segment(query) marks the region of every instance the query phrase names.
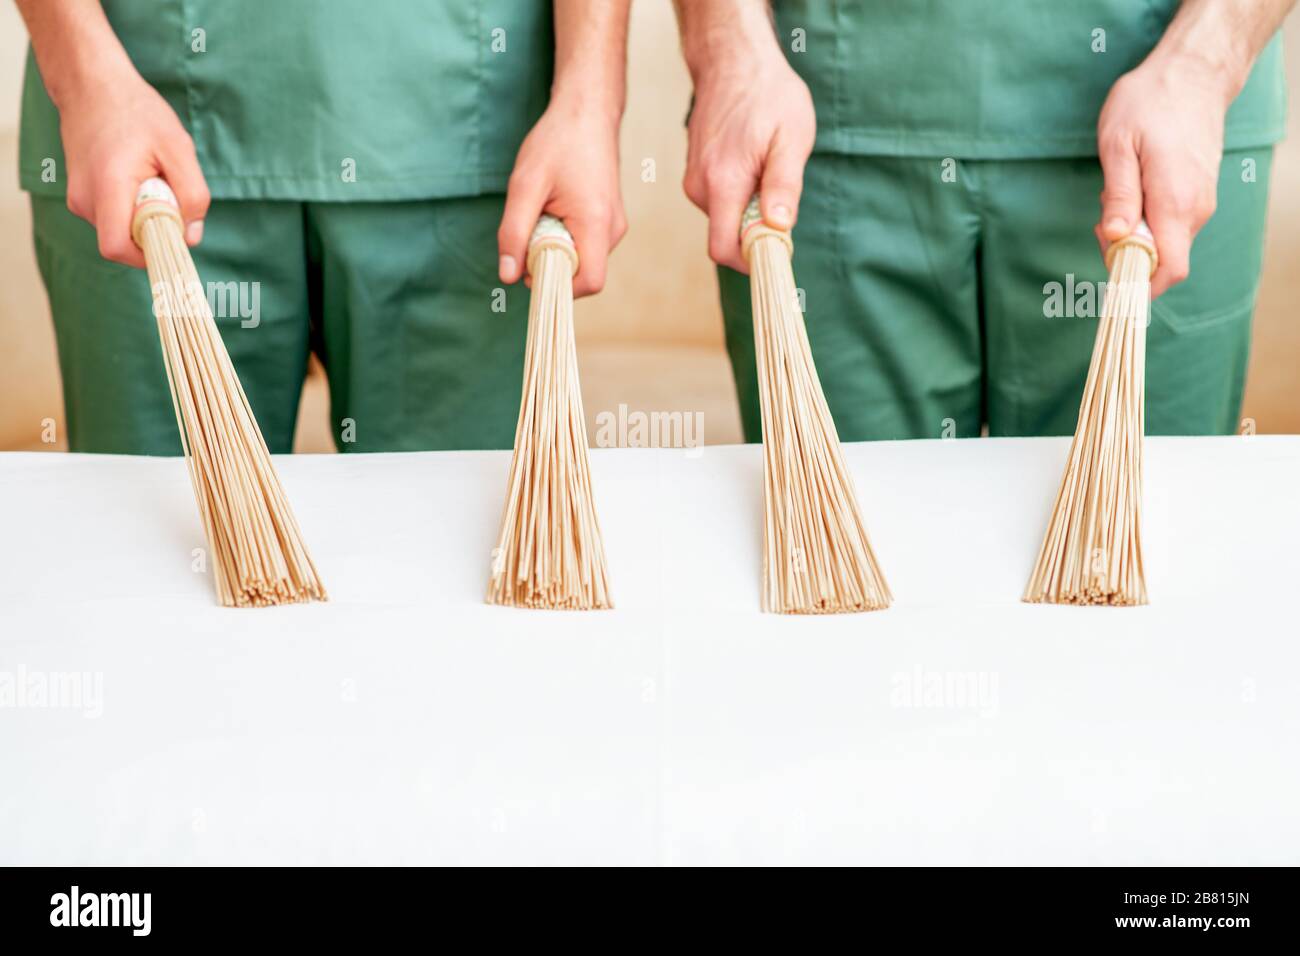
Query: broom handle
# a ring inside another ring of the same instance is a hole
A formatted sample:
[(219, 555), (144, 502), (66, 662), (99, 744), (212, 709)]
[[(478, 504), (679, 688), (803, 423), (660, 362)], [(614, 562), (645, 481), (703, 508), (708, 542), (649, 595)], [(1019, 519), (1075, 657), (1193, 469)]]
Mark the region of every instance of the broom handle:
[(1154, 237), (1146, 221), (1142, 219), (1131, 233), (1126, 237), (1111, 244), (1105, 252), (1105, 263), (1108, 270), (1113, 269), (1115, 258), (1120, 249), (1131, 246), (1139, 248), (1146, 252), (1151, 259), (1150, 274), (1154, 275), (1158, 266), (1159, 259)]
[(143, 249), (142, 231), (145, 223), (153, 218), (162, 217), (173, 221), (178, 231), (183, 234), (183, 225), (178, 202), (172, 190), (163, 179), (155, 177), (147, 179), (140, 185), (136, 199), (136, 207), (131, 226), (132, 237), (137, 246)]
[(535, 259), (545, 249), (556, 249), (566, 253), (572, 265), (572, 271), (575, 276), (579, 267), (579, 258), (572, 235), (561, 220), (549, 214), (542, 214), (528, 242), (527, 263), (530, 274), (536, 274)]
[(789, 254), (793, 257), (793, 242), (789, 231), (776, 229), (766, 224), (761, 213), (759, 194), (754, 194), (743, 213), (740, 228), (743, 258), (748, 262), (753, 244), (761, 238), (772, 238), (780, 240), (786, 247)]

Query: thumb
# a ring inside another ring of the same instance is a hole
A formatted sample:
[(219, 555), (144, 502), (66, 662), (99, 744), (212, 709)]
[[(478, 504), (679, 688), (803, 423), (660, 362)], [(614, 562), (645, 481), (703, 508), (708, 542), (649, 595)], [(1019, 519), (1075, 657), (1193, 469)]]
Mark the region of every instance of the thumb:
[(1100, 158), (1103, 167), (1104, 185), (1099, 233), (1105, 244), (1119, 240), (1130, 234), (1142, 218), (1143, 202), (1141, 167), (1136, 149), (1131, 142), (1120, 142), (1102, 151)]
[(764, 221), (775, 229), (789, 230), (795, 225), (802, 191), (803, 174), (808, 155), (807, 151), (797, 147), (778, 132), (772, 143), (765, 163), (760, 189), (761, 209)]
[(523, 278), (526, 268), (528, 242), (541, 214), (547, 196), (539, 176), (512, 176), (508, 191), (502, 220), (498, 231), (499, 263), (499, 277), (503, 283), (512, 284)]
[(204, 221), (208, 213), (210, 204), (210, 193), (191, 140), (168, 141), (160, 152), (159, 158), (162, 174), (176, 196), (186, 228), (186, 242), (192, 247), (201, 241)]

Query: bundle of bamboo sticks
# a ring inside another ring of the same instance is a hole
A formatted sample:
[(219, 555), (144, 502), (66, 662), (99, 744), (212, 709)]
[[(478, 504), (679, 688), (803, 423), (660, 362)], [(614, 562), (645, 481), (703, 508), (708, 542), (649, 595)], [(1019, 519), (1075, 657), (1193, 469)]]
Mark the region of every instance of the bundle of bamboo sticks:
[(209, 546), (218, 599), (225, 606), (262, 606), (326, 598), (326, 594), (277, 475), (269, 453), (213, 317), (205, 291), (183, 236), (183, 225), (174, 193), (161, 179), (149, 179), (140, 187), (131, 233), (145, 256), (166, 369), (186, 459)]
[(1107, 249), (1109, 280), (1069, 458), (1038, 558), (1023, 597), (1026, 602), (1117, 605), (1134, 605), (1147, 603), (1141, 547), (1141, 514), (1146, 332), (1150, 314), (1150, 281), (1159, 261), (1150, 229), (1143, 222), (1133, 234)]
[(852, 481), (812, 357), (792, 268), (793, 243), (790, 234), (764, 224), (757, 196), (752, 199), (741, 222), (742, 252), (749, 266), (763, 438), (765, 495), (764, 611), (779, 613), (825, 613), (875, 610), (887, 607), (893, 600), (867, 536)]
[(503, 518), (492, 562), (487, 602), (532, 608), (595, 609), (611, 607), (603, 542), (592, 493), (587, 439), (574, 337), (573, 308), (573, 278), (578, 269), (578, 256), (570, 233), (558, 219), (544, 214), (536, 227), (529, 246), (528, 267), (532, 283), (522, 396)]

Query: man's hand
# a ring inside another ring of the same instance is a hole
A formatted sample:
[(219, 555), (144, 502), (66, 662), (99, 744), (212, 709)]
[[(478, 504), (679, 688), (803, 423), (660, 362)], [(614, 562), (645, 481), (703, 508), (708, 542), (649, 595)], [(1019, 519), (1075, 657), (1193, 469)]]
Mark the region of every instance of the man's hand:
[(1098, 125), (1098, 146), (1104, 177), (1101, 218), (1095, 230), (1102, 248), (1128, 235), (1144, 216), (1153, 232), (1160, 262), (1152, 283), (1153, 298), (1189, 276), (1191, 243), (1215, 210), (1227, 108), (1243, 88), (1256, 58), (1296, 0), (1185, 0), (1157, 47), (1141, 65), (1116, 82), (1103, 108)]
[(112, 29), (99, 3), (70, 0), (18, 0), (19, 9), (28, 25), (43, 81), (59, 111), (66, 165), (68, 209), (96, 226), (100, 253), (107, 259), (142, 268), (145, 260), (129, 234), (136, 194), (142, 181), (156, 175), (166, 179), (176, 195), (186, 227), (186, 241), (192, 246), (200, 242), (210, 197), (190, 136), (162, 97), (139, 76)]
[(561, 219), (573, 235), (579, 258), (579, 270), (574, 280), (575, 297), (601, 292), (605, 282), (608, 255), (627, 231), (618, 172), (618, 120), (570, 102), (554, 99), (523, 143), (510, 179), (505, 211), (499, 232), (500, 280), (509, 284), (522, 278), (526, 265), (528, 241), (543, 211)]
[(1153, 298), (1188, 277), (1191, 242), (1215, 211), (1226, 107), (1221, 81), (1201, 75), (1188, 64), (1147, 63), (1121, 78), (1113, 88), (1102, 111), (1099, 126), (1099, 153), (1105, 175), (1101, 218), (1096, 230), (1102, 249), (1130, 234), (1144, 215), (1154, 236), (1160, 262), (1151, 287)]
[(509, 182), (506, 206), (498, 235), (500, 280), (509, 284), (525, 277), (528, 240), (543, 211), (561, 219), (573, 235), (580, 263), (573, 283), (576, 297), (600, 292), (604, 285), (608, 256), (627, 230), (619, 180), (618, 134), (625, 102), (626, 48), (630, 0), (555, 0), (556, 66), (549, 107), (522, 144)]
[(745, 273), (749, 270), (741, 255), (739, 231), (742, 214), (754, 192), (759, 194), (764, 221), (775, 228), (790, 230), (796, 221), (805, 164), (812, 150), (816, 124), (812, 100), (806, 85), (777, 52), (775, 59), (763, 64), (747, 63), (742, 73), (718, 70), (702, 75), (697, 82), (695, 104), (688, 128), (689, 144), (684, 189), (689, 199), (709, 216), (709, 256), (716, 262)]
[(759, 193), (763, 218), (772, 227), (790, 230), (797, 219), (804, 169), (814, 143), (817, 121), (809, 88), (784, 59), (768, 19), (766, 0), (722, 0), (714, 3), (677, 3), (684, 44), (695, 87), (695, 101), (688, 128), (689, 142), (684, 188), (689, 199), (709, 216), (709, 256), (716, 262), (741, 272), (749, 272), (740, 250), (739, 231), (742, 214), (753, 193)]
[(61, 130), (66, 157), (68, 182), (67, 201), (70, 210), (96, 227), (100, 253), (107, 259), (136, 267), (144, 267), (144, 256), (131, 237), (131, 227), (137, 190), (142, 182), (155, 175), (166, 180), (177, 197), (184, 223), (187, 245), (198, 245), (211, 198), (191, 139), (174, 112), (159, 94), (135, 73), (117, 83), (107, 83), (60, 106)]

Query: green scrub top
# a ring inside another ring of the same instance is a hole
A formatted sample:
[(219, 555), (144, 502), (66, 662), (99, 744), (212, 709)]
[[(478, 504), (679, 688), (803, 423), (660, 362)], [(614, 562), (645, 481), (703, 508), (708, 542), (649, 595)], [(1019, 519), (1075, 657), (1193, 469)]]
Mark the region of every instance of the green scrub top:
[[(141, 75), (166, 98), (191, 134), (213, 198), (305, 201), (408, 200), (480, 195), (504, 190), (519, 145), (548, 102), (554, 44), (551, 0), (102, 0), (109, 19)], [(23, 99), (20, 157), (21, 186), (38, 195), (64, 195), (66, 186), (57, 112), (29, 55)], [(55, 159), (53, 178), (46, 159)]]
[[(790, 62), (812, 88), (818, 119), (817, 151), (836, 154), (1008, 159), (1095, 157), (1097, 118), (1112, 84), (1150, 53), (1177, 10), (1180, 0), (872, 0), (865, 2), (814, 0), (774, 0), (777, 30)], [(1281, 45), (1277, 36), (1262, 53), (1245, 88), (1228, 113), (1225, 149), (1269, 146), (1283, 137), (1286, 110)]]

